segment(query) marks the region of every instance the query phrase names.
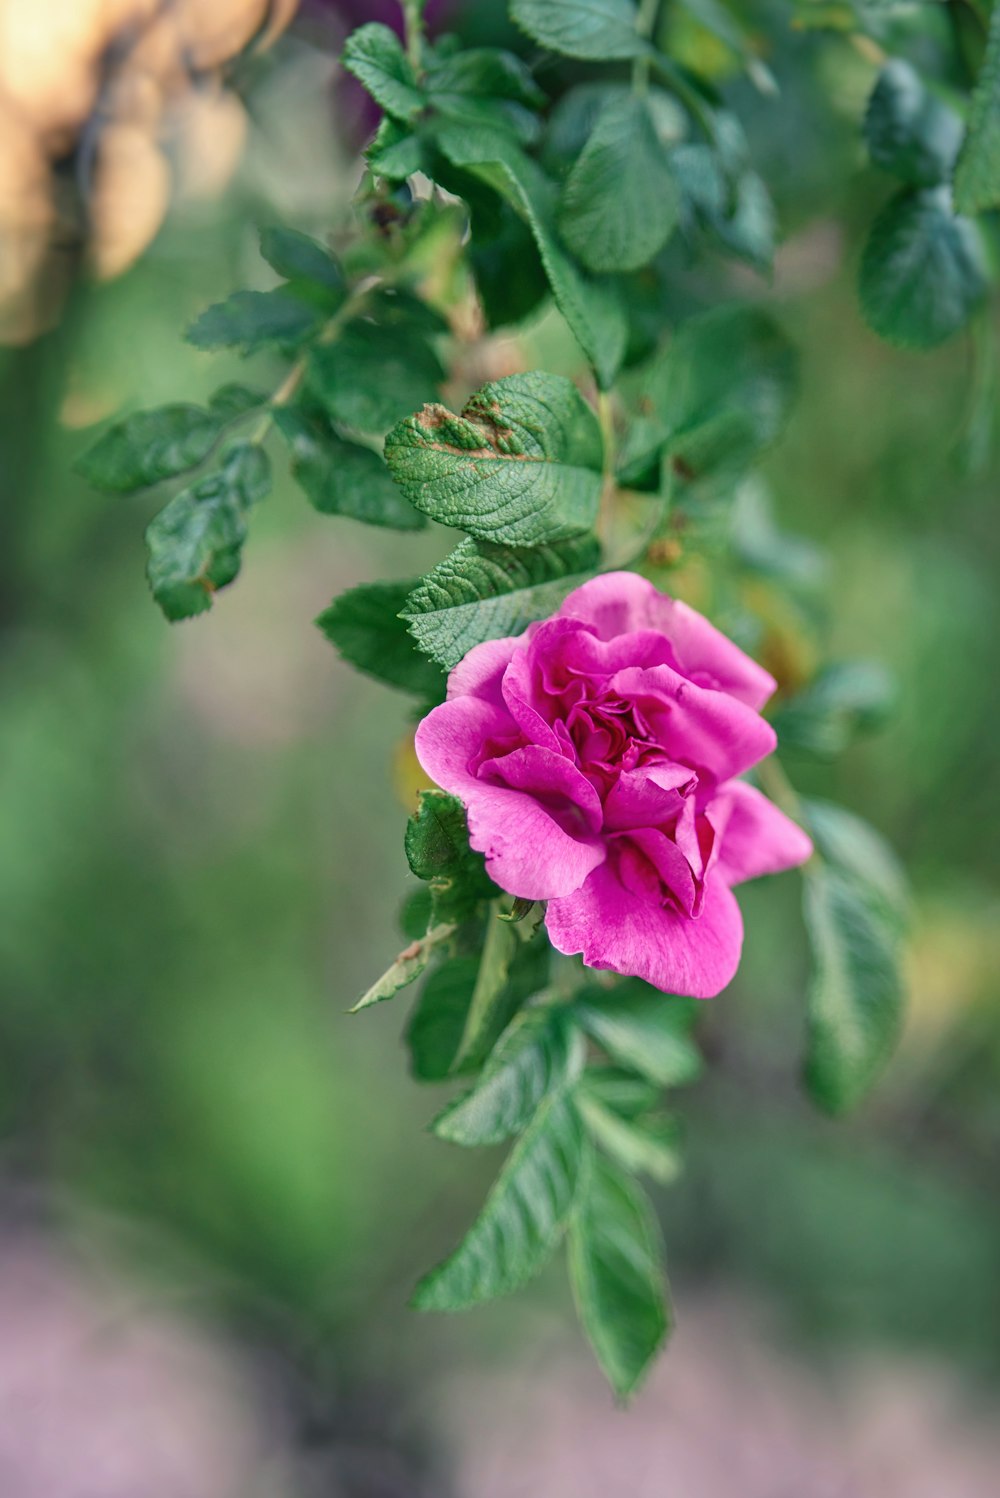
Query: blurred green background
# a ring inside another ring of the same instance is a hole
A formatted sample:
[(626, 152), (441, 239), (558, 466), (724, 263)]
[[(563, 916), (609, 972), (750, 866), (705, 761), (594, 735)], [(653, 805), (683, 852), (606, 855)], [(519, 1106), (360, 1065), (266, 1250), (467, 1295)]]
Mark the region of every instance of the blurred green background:
[[(349, 214), (357, 101), (339, 90), (330, 60), (339, 18), (317, 6), (242, 82), (251, 125), (239, 168), (224, 189), (172, 206), (158, 235), (128, 271), (100, 285), (75, 275), (53, 328), (0, 352), (0, 1120), (0, 1307), (17, 1331), (0, 1354), (0, 1489), (7, 1498), (430, 1495), (440, 1498), (766, 1494), (984, 1495), (989, 1491), (1000, 1358), (1000, 994), (1000, 696), (996, 689), (1000, 544), (995, 398), (962, 338), (930, 357), (895, 353), (862, 327), (853, 290), (859, 243), (884, 187), (864, 165), (856, 124), (873, 69), (845, 43), (787, 32), (772, 65), (783, 91), (778, 101), (731, 83), (786, 231), (772, 283), (732, 272), (730, 294), (768, 297), (803, 350), (803, 402), (765, 469), (779, 520), (829, 553), (824, 649), (883, 659), (899, 682), (891, 723), (831, 766), (788, 759), (795, 780), (866, 815), (899, 849), (914, 883), (911, 1017), (898, 1058), (871, 1101), (846, 1123), (819, 1119), (799, 1092), (805, 962), (794, 876), (746, 889), (747, 952), (738, 983), (705, 1011), (708, 1078), (683, 1098), (689, 1168), (660, 1204), (681, 1328), (667, 1361), (629, 1416), (614, 1412), (576, 1334), (559, 1271), (520, 1299), (455, 1320), (416, 1317), (404, 1305), (414, 1277), (450, 1246), (486, 1187), (492, 1159), (433, 1142), (422, 1129), (438, 1100), (408, 1079), (400, 1036), (408, 999), (352, 1020), (344, 1011), (398, 946), (394, 912), (408, 885), (402, 850), (407, 719), (398, 698), (344, 669), (311, 622), (335, 594), (357, 580), (415, 573), (447, 549), (443, 534), (389, 538), (311, 512), (283, 474), (255, 522), (242, 577), (203, 619), (168, 628), (145, 593), (141, 530), (156, 504), (97, 496), (71, 470), (92, 422), (122, 406), (201, 397), (227, 373), (224, 358), (196, 355), (178, 335), (207, 301), (261, 277), (254, 226), (280, 218), (320, 234)], [(124, 1413), (159, 1368), (161, 1431), (128, 1417), (106, 1434), (107, 1399), (67, 1423), (65, 1409), (117, 1358)], [(221, 1412), (200, 1435), (181, 1393), (194, 1375), (134, 1332), (149, 1323), (203, 1350)], [(80, 1487), (80, 1461), (43, 1465), (44, 1435), (15, 1418), (19, 1400), (55, 1411), (99, 1485)], [(8, 1363), (21, 1346), (47, 1348), (28, 1399)], [(554, 336), (549, 322), (526, 330), (519, 356), (529, 362)], [(159, 1486), (163, 1452), (183, 1448), (190, 1466)], [(474, 6), (481, 34), (502, 32), (502, 6)], [(123, 1488), (106, 1449), (133, 1463)]]

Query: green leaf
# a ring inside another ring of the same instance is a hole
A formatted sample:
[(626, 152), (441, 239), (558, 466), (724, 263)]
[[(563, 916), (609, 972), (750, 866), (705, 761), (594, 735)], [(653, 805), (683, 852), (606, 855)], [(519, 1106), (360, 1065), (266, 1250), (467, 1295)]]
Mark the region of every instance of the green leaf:
[(461, 956), (443, 964), (428, 977), (410, 1017), (406, 1031), (406, 1041), (409, 1048), (412, 1073), (417, 1080), (427, 1082), (442, 1082), (457, 1070), (456, 1061), (478, 970), (478, 958)]
[(424, 139), (389, 117), (385, 115), (373, 140), (365, 152), (365, 156), (372, 173), (394, 182), (404, 181), (420, 170), (430, 175), (427, 146)]
[(166, 617), (173, 621), (194, 616), (210, 608), (215, 591), (230, 584), (240, 571), (242, 548), (247, 532), (247, 514), (251, 506), (266, 495), (270, 482), (269, 463), (259, 447), (241, 443), (226, 454), (220, 469), (177, 494), (153, 519), (145, 532), (148, 552), (147, 577), (153, 595)]
[(635, 1392), (671, 1330), (672, 1315), (666, 1288), (657, 1222), (642, 1191), (605, 1160), (596, 1160), (590, 1173), (588, 1187), (571, 1219), (569, 1234), (569, 1265), (571, 1282), (580, 1320), (601, 1367), (618, 1397), (624, 1399)]
[[(706, 144), (684, 142), (671, 153), (671, 166), (681, 190), (687, 219), (693, 215), (730, 252), (760, 270), (768, 270), (773, 259), (777, 227), (774, 206), (763, 180), (744, 163), (739, 144), (721, 151)], [(719, 121), (729, 118), (720, 114)]]
[(679, 1130), (675, 1121), (665, 1116), (654, 1116), (648, 1119), (628, 1120), (585, 1093), (578, 1098), (581, 1115), (593, 1139), (614, 1158), (617, 1163), (632, 1174), (645, 1173), (662, 1185), (669, 1184), (679, 1176), (682, 1166), (679, 1144)]
[(583, 264), (593, 271), (631, 271), (647, 263), (663, 247), (678, 221), (680, 195), (648, 101), (629, 92), (604, 104), (585, 148), (569, 174), (561, 199), (558, 222), (562, 237)]
[(808, 867), (805, 882), (805, 919), (814, 958), (807, 1003), (808, 1027), (806, 1083), (813, 1098), (830, 1113), (844, 1112), (858, 1102), (887, 1063), (899, 1033), (903, 1004), (903, 985), (899, 966), (897, 929), (886, 920), (882, 902), (873, 899), (865, 884), (819, 862)]
[(431, 892), (424, 884), (410, 889), (403, 899), (398, 912), (398, 922), (401, 933), (408, 941), (422, 937), (433, 923), (432, 918), (432, 899)]
[(317, 618), (316, 623), (346, 661), (376, 679), (434, 701), (443, 700), (446, 682), (442, 670), (419, 651), (398, 613), (414, 583), (404, 581), (387, 581), (360, 585), (342, 594)]
[(782, 746), (804, 750), (821, 757), (830, 757), (841, 753), (859, 733), (873, 730), (883, 723), (892, 705), (894, 690), (892, 678), (883, 665), (873, 661), (837, 662), (824, 668), (814, 680), (775, 714), (773, 723)]
[(862, 312), (871, 329), (889, 341), (907, 348), (931, 348), (951, 336), (967, 322), (988, 288), (981, 240), (973, 222), (952, 214), (947, 187), (921, 191), (904, 191), (888, 203), (874, 222), (860, 263), (859, 292)]
[(186, 335), (188, 341), (201, 350), (233, 348), (247, 355), (267, 345), (295, 345), (306, 339), (320, 327), (324, 319), (323, 310), (295, 295), (290, 288), (280, 287), (270, 291), (239, 291), (206, 309), (189, 328)]
[(529, 1010), (517, 1016), (502, 1035), (471, 1091), (450, 1103), (434, 1121), (432, 1129), (440, 1137), (463, 1146), (495, 1145), (522, 1131), (544, 1098), (567, 1087), (581, 1072), (584, 1056), (582, 1039), (561, 1008), (549, 1007)]
[(637, 11), (633, 0), (512, 0), (509, 9), (512, 20), (535, 41), (551, 50), (573, 58), (605, 62), (636, 57), (650, 50), (649, 44), (636, 30)]
[(594, 572), (600, 559), (600, 547), (595, 537), (587, 535), (558, 543), (526, 549), (506, 547), (472, 539), (465, 540), (421, 582), (407, 600), (403, 614), (420, 649), (449, 670), (474, 646), (487, 640), (518, 634), (530, 623), (552, 615), (569, 592)]
[(359, 27), (348, 37), (343, 54), (343, 66), (357, 78), (386, 113), (403, 122), (413, 121), (427, 105), (426, 97), (417, 85), (410, 63), (396, 34), (384, 24), (373, 22)]
[(669, 449), (698, 474), (726, 463), (744, 463), (776, 440), (785, 424), (798, 387), (797, 353), (777, 323), (763, 310), (750, 306), (723, 306), (683, 322), (650, 384), (650, 397), (669, 434)]
[[(507, 202), (499, 204), (499, 224), (489, 233), (481, 232), (473, 213), (473, 232), (468, 249), (469, 259), (487, 326), (492, 329), (523, 321), (549, 292), (548, 282), (530, 230)], [(518, 266), (518, 275), (511, 275), (511, 266)]]
[(557, 306), (595, 371), (600, 387), (609, 389), (625, 354), (628, 330), (627, 321), (618, 287), (612, 281), (588, 278), (563, 249), (555, 231), (556, 189), (536, 164), (507, 139), (493, 131), (452, 126), (438, 131), (438, 142), (446, 157), (456, 166), (465, 169), (495, 189), (522, 217), (532, 232)]
[(262, 230), (260, 238), (260, 254), (275, 271), (302, 291), (313, 293), (329, 311), (335, 310), (344, 300), (345, 288), (343, 272), (331, 253), (318, 241), (300, 232), (281, 226), (271, 226)]
[(765, 183), (757, 173), (748, 170), (741, 173), (737, 180), (734, 199), (727, 211), (708, 217), (708, 223), (715, 235), (730, 252), (762, 271), (768, 270), (772, 262), (776, 245), (777, 223), (774, 205)]
[(393, 998), (399, 991), (414, 981), (426, 968), (436, 946), (452, 934), (454, 927), (449, 924), (442, 924), (433, 927), (422, 937), (411, 942), (397, 957), (384, 974), (371, 985), (349, 1012), (353, 1014)]
[(217, 388), (208, 401), (211, 412), (221, 420), (227, 422), (247, 414), (269, 404), (270, 398), (268, 394), (235, 382), (228, 382)]
[(880, 910), (890, 928), (902, 935), (909, 919), (909, 894), (905, 874), (893, 850), (875, 829), (856, 815), (835, 804), (810, 798), (802, 802), (806, 827), (821, 858), (851, 882), (857, 884)]
[(414, 1307), (423, 1310), (461, 1310), (519, 1289), (539, 1272), (560, 1241), (579, 1193), (585, 1187), (590, 1158), (582, 1126), (571, 1100), (561, 1093), (544, 1101), (532, 1121), (511, 1152), (475, 1224), (452, 1255), (420, 1282), (413, 1298)]
[(426, 85), (434, 103), (439, 95), (468, 95), (491, 99), (506, 99), (533, 109), (540, 108), (545, 102), (545, 96), (526, 64), (514, 54), (497, 48), (470, 48), (457, 52), (449, 57), (432, 61), (427, 70)]
[(386, 326), (358, 318), (345, 326), (335, 342), (315, 345), (309, 353), (312, 389), (335, 421), (363, 432), (382, 433), (437, 392), (445, 373), (436, 353), (419, 329), (405, 325)]
[(588, 987), (578, 995), (573, 1008), (579, 1022), (612, 1060), (635, 1071), (660, 1086), (681, 1086), (697, 1080), (702, 1068), (701, 1057), (688, 1032), (694, 1013), (688, 1000), (660, 993), (639, 980), (628, 979), (610, 989)]
[(980, 213), (1000, 206), (1000, 9), (995, 4), (991, 13), (986, 51), (973, 97), (967, 135), (960, 151), (954, 175), (954, 194), (956, 207), (960, 213)]
[(616, 1067), (590, 1065), (586, 1070), (580, 1084), (580, 1095), (592, 1098), (606, 1109), (614, 1112), (627, 1119), (646, 1113), (655, 1107), (659, 1099), (660, 1090), (658, 1085), (634, 1074)]
[(948, 180), (963, 136), (963, 122), (957, 114), (928, 91), (914, 69), (902, 59), (892, 59), (882, 69), (868, 104), (864, 125), (865, 138), (872, 162), (908, 183), (920, 187), (931, 187)]
[(341, 515), (368, 523), (403, 530), (420, 529), (426, 525), (425, 517), (410, 505), (393, 480), (382, 458), (370, 448), (340, 438), (323, 417), (310, 414), (298, 408), (283, 407), (274, 412), (276, 424), (290, 444), (293, 476), (316, 509), (323, 514)]
[(483, 856), (470, 848), (465, 809), (457, 797), (441, 790), (425, 790), (420, 793), (418, 809), (409, 819), (404, 837), (404, 850), (411, 870), (417, 877), (430, 883), (433, 900), (433, 920), (461, 921), (467, 918), (481, 901), (494, 898), (499, 893), (486, 873)]
[(419, 510), (446, 525), (461, 527), (480, 539), (520, 546), (537, 546), (589, 530), (596, 517), (601, 491), (602, 443), (598, 421), (573, 384), (564, 377), (536, 372), (511, 376), (488, 385), (471, 398), (459, 417), (438, 405), (428, 406), (392, 430), (386, 439), (385, 460), (404, 493)]
[(75, 469), (95, 487), (110, 492), (129, 493), (155, 484), (199, 465), (209, 453), (217, 440), (224, 424), (221, 416), (194, 405), (177, 403), (131, 415), (113, 424), (76, 462)]
[(476, 983), (457, 1060), (460, 1065), (465, 1060), (482, 1052), (486, 1038), (497, 1031), (499, 1018), (507, 1012), (507, 988), (511, 967), (520, 945), (519, 938), (511, 924), (498, 918), (499, 911), (493, 910), (488, 920)]

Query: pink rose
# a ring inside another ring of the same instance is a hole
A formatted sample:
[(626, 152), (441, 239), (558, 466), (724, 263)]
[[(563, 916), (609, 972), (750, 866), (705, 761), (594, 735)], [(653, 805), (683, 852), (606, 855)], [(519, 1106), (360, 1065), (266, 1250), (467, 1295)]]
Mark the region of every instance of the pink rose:
[(812, 852), (808, 837), (761, 793), (737, 777), (774, 750), (777, 736), (758, 711), (776, 687), (772, 677), (695, 611), (630, 572), (599, 575), (570, 594), (556, 615), (517, 636), (473, 647), (449, 676), (448, 701), (431, 711), (417, 728), (416, 747), (421, 764), (438, 785), (459, 797), (467, 807), (471, 846), (484, 854), (491, 879), (511, 895), (548, 902), (545, 920), (553, 947), (565, 954), (581, 953), (588, 966), (643, 978), (664, 991), (702, 998), (717, 995), (734, 977), (742, 948), (742, 919), (731, 885), (802, 863)]

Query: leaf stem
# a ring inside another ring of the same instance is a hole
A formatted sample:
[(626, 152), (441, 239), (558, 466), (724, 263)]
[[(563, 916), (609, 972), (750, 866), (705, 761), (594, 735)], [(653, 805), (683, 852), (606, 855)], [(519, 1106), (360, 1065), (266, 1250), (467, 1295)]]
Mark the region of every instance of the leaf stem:
[(604, 535), (608, 533), (613, 515), (616, 490), (615, 477), (616, 441), (613, 410), (610, 393), (599, 389), (597, 397), (597, 412), (602, 436), (603, 456), (603, 477), (597, 530)]
[(649, 62), (665, 84), (685, 106), (701, 127), (708, 138), (714, 142), (718, 139), (714, 116), (708, 103), (672, 61), (656, 50), (652, 50), (648, 55)]
[[(308, 356), (304, 353), (297, 358), (270, 397), (266, 408), (248, 440), (255, 445), (261, 445), (268, 435), (274, 418), (274, 412), (289, 403), (297, 391), (305, 375)], [(346, 324), (364, 308), (372, 292), (385, 283), (385, 276), (372, 275), (359, 283), (321, 330), (313, 342), (318, 345), (327, 345), (335, 341)]]
[[(635, 25), (636, 33), (648, 42), (654, 33), (661, 0), (640, 0)], [(634, 59), (632, 67), (632, 88), (637, 95), (643, 96), (648, 92), (650, 69), (650, 57), (648, 49), (644, 49), (642, 53)]]
[(414, 74), (419, 77), (423, 69), (423, 46), (424, 34), (422, 13), (423, 9), (423, 0), (401, 0), (404, 22), (406, 55)]

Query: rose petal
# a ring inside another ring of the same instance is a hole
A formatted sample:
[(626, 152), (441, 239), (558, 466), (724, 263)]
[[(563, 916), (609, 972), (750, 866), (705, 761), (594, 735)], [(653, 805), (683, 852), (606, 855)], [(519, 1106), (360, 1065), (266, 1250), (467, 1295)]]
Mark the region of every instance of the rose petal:
[(720, 876), (730, 885), (761, 876), (779, 872), (803, 864), (812, 854), (812, 843), (806, 833), (758, 790), (745, 782), (738, 780), (722, 787), (708, 808), (709, 818), (721, 831), (721, 846), (716, 867)]
[[(672, 644), (675, 660), (666, 662), (699, 684), (727, 692), (749, 706), (759, 709), (777, 688), (773, 677), (694, 609), (660, 592), (647, 580), (629, 572), (613, 572), (593, 578), (569, 594), (559, 610), (560, 616), (577, 619), (593, 626), (600, 640), (608, 641), (640, 631), (655, 630), (666, 636)], [(653, 664), (644, 660), (633, 659), (633, 664)]]
[(551, 900), (547, 907), (546, 924), (552, 945), (563, 954), (582, 954), (585, 965), (643, 979), (664, 991), (699, 998), (712, 998), (729, 984), (738, 966), (742, 943), (742, 918), (734, 896), (722, 880), (713, 876), (706, 882), (704, 905), (697, 919), (682, 916), (636, 897), (622, 886), (609, 862), (592, 872), (581, 889), (568, 897)]
[(719, 783), (738, 775), (773, 751), (777, 743), (774, 729), (752, 708), (725, 692), (701, 687), (685, 679), (666, 665), (649, 668), (627, 668), (611, 678), (610, 689), (635, 702), (672, 761), (690, 764)]
[(504, 673), (515, 650), (523, 643), (516, 637), (506, 637), (485, 642), (470, 649), (459, 663), (449, 674), (447, 694), (449, 699), (467, 695), (479, 697), (498, 706), (502, 704), (501, 686)]
[(634, 828), (655, 827), (671, 821), (681, 812), (684, 794), (690, 794), (697, 786), (697, 777), (690, 767), (665, 762), (661, 765), (652, 765), (621, 772), (604, 801), (604, 826), (607, 831), (626, 831)]
[(539, 801), (519, 790), (482, 781), (469, 768), (481, 755), (483, 744), (510, 731), (510, 718), (506, 711), (476, 697), (460, 697), (434, 708), (418, 727), (414, 744), (420, 764), (440, 787), (458, 796), (467, 807), (471, 846), (486, 855), (488, 874), (501, 888), (514, 895), (535, 901), (570, 894), (605, 857), (605, 848), (595, 840), (586, 843), (569, 834)]

